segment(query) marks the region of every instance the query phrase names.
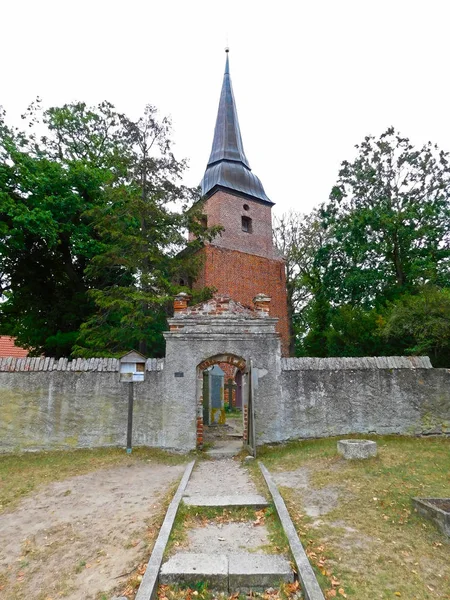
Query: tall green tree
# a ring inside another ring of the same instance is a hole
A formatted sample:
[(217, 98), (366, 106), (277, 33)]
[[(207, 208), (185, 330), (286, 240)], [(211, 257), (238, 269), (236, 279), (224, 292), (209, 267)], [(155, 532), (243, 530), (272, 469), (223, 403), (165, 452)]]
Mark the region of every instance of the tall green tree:
[(369, 135), (358, 147), (358, 157), (352, 162), (344, 161), (328, 202), (322, 209), (323, 224), (330, 236), (327, 252), (326, 286), (331, 300), (338, 303), (358, 304), (369, 307), (385, 302), (426, 283), (444, 286), (450, 285), (450, 174), (449, 154), (429, 143), (416, 150), (408, 140), (390, 128), (378, 138)]
[[(80, 325), (94, 307), (86, 293), (91, 283), (86, 278), (84, 269), (102, 245), (86, 213), (94, 206), (104, 201), (104, 189), (116, 177), (113, 168), (120, 153), (116, 139), (117, 117), (110, 104), (104, 103), (91, 111), (83, 103), (51, 109), (43, 113), (36, 102), (24, 116), (29, 126), (27, 134), (6, 125), (4, 112), (0, 118), (0, 255), (2, 278), (2, 292), (7, 301), (1, 304), (0, 324), (6, 324), (7, 332), (17, 336), (19, 343), (30, 348), (35, 352), (59, 355), (69, 353)], [(35, 125), (47, 128), (47, 134), (39, 137), (35, 132)]]
[(290, 354), (294, 355), (299, 352), (299, 345), (305, 334), (311, 330), (311, 320), (317, 319), (317, 330), (326, 328), (328, 305), (326, 298), (321, 296), (323, 273), (318, 257), (326, 242), (326, 233), (321, 224), (319, 212), (314, 209), (309, 215), (291, 211), (275, 219), (274, 232), (274, 244), (286, 261), (286, 279), (289, 323), (290, 323)]
[[(287, 260), (287, 278), (296, 354), (310, 356), (352, 356), (393, 354), (424, 351), (425, 345), (407, 336), (383, 334), (387, 316), (395, 305), (398, 313), (404, 299), (423, 307), (424, 284), (446, 288), (450, 287), (450, 170), (447, 154), (430, 143), (418, 150), (391, 128), (378, 139), (368, 136), (358, 148), (358, 157), (352, 162), (344, 161), (328, 202), (317, 211), (305, 216), (294, 214), (282, 216), (275, 229), (276, 244)], [(436, 363), (445, 355), (444, 346), (432, 345), (431, 349)]]
[[(89, 293), (97, 308), (81, 327), (81, 332), (74, 350), (76, 355), (93, 356), (119, 352), (128, 347), (137, 347), (143, 354), (164, 355), (164, 341), (162, 333), (166, 328), (166, 314), (176, 289), (176, 273), (185, 266), (179, 251), (187, 246), (198, 245), (204, 238), (213, 235), (205, 228), (201, 228), (195, 211), (187, 212), (186, 208), (199, 199), (197, 192), (178, 183), (186, 167), (185, 161), (177, 161), (171, 151), (170, 122), (166, 119), (158, 120), (155, 107), (147, 106), (143, 117), (134, 122), (122, 116), (121, 121), (128, 149), (126, 176), (115, 186), (108, 189), (107, 202), (90, 212), (97, 233), (104, 242), (104, 251), (95, 256), (88, 268), (88, 274), (94, 277), (99, 273), (107, 273), (112, 284), (91, 289)], [(197, 223), (196, 240), (187, 245), (183, 232), (185, 228), (194, 229)]]
[[(75, 345), (78, 353), (84, 355), (115, 354), (133, 347), (156, 353), (162, 353), (162, 330), (165, 326), (165, 303), (171, 290), (171, 276), (181, 261), (174, 256), (184, 244), (180, 229), (188, 224), (175, 204), (192, 202), (195, 192), (180, 185), (179, 179), (187, 163), (175, 159), (171, 151), (170, 124), (167, 119), (159, 119), (155, 109), (149, 105), (142, 118), (134, 122), (117, 112), (111, 104), (105, 102), (91, 109), (82, 102), (42, 111), (37, 101), (25, 114), (26, 132), (7, 126), (4, 113), (0, 115), (0, 283), (4, 301), (0, 305), (0, 327), (2, 332), (17, 336), (18, 342), (38, 354), (62, 356), (71, 354)], [(193, 228), (197, 227), (197, 244), (208, 232), (194, 217), (195, 211), (190, 216)]]

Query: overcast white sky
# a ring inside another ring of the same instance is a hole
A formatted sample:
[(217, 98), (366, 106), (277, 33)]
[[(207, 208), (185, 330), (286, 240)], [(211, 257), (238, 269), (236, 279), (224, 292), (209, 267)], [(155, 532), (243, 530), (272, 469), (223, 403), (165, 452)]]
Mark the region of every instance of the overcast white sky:
[(106, 99), (131, 117), (138, 117), (148, 102), (173, 119), (176, 156), (189, 158), (190, 168), (185, 180), (189, 186), (200, 183), (210, 151), (224, 67), (227, 40), (230, 47), (230, 68), (246, 155), (280, 214), (290, 208), (305, 212), (326, 199), (337, 177), (340, 161), (354, 157), (354, 145), (370, 132), (378, 136), (391, 124), (418, 145), (430, 140), (450, 151), (450, 65), (450, 0), (321, 0), (296, 1), (210, 0), (126, 0), (0, 0), (0, 102), (14, 122), (38, 94), (47, 106), (79, 100), (94, 104)]

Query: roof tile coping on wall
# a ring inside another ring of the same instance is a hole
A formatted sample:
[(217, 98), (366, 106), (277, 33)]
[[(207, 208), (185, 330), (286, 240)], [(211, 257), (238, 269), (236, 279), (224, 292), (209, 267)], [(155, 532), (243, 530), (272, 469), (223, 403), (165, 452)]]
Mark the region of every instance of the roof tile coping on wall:
[(286, 371), (305, 370), (342, 370), (375, 369), (410, 369), (423, 368), (428, 369), (433, 368), (428, 356), (390, 356), (388, 357), (349, 357), (317, 358), (310, 357), (294, 358), (282, 358), (281, 363), (281, 368)]
[[(118, 372), (119, 368), (119, 359), (107, 358), (74, 359), (70, 361), (66, 358), (57, 359), (49, 357), (34, 357), (20, 358), (9, 357), (5, 358), (0, 358), (0, 372), (28, 372), (49, 371), (104, 372)], [(146, 371), (159, 371), (163, 369), (164, 365), (164, 359), (147, 358), (146, 363)]]

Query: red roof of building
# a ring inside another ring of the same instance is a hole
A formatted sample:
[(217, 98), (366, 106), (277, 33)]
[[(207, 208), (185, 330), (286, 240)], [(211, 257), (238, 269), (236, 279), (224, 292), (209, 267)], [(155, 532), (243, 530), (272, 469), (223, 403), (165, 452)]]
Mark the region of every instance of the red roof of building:
[(8, 336), (0, 336), (0, 358), (8, 357), (23, 358), (28, 356), (28, 351), (25, 349), (15, 345), (15, 338)]

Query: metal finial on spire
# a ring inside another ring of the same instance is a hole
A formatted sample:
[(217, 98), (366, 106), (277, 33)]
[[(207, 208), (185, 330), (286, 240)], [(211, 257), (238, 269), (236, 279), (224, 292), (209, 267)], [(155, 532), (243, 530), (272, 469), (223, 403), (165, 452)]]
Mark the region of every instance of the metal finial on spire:
[(229, 47), (227, 45), (225, 48), (225, 51), (228, 55), (229, 51)]

